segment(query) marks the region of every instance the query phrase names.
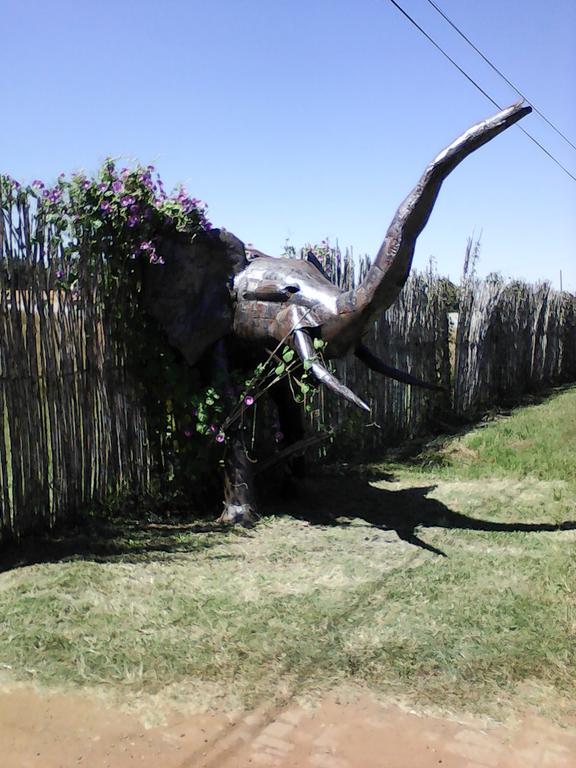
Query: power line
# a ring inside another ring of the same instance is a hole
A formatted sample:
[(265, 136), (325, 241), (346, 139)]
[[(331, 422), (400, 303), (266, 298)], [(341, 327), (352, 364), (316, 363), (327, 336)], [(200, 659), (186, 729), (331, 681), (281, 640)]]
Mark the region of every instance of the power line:
[[(388, 0), (393, 4), (426, 38), (462, 75), (494, 105), (500, 110), (502, 107), (450, 56), (395, 0)], [(536, 139), (521, 126), (517, 124), (518, 128), (556, 164), (573, 180), (576, 181), (576, 176), (574, 175)]]
[(389, 0), (437, 49), (446, 58), (450, 61), (471, 84), (475, 87), (494, 105), (499, 109), (501, 109), (500, 105), (477, 83), (473, 79), (470, 75), (467, 74), (463, 68), (459, 66), (455, 60), (450, 57), (447, 52), (411, 17), (395, 0)]
[(535, 112), (559, 135), (576, 151), (576, 145), (558, 128), (535, 106), (533, 102), (498, 69), (492, 62), (458, 27), (442, 10), (433, 0), (426, 0), (448, 23), (481, 57), (514, 91), (526, 101), (529, 102)]
[(569, 170), (536, 139), (521, 126), (517, 126), (522, 132), (552, 160), (571, 178), (576, 182), (576, 176), (572, 174)]

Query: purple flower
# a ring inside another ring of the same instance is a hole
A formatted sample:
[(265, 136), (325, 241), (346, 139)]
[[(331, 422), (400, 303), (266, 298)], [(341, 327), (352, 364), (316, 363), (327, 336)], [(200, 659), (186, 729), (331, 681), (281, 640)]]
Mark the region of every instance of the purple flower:
[(216, 425), (212, 424), (209, 428), (210, 432), (215, 433), (218, 431)]
[(43, 189), (45, 185), (44, 184), (41, 180), (37, 179), (36, 179), (32, 182), (32, 186), (41, 189)]
[(274, 438), (276, 442), (280, 442), (284, 439), (284, 435), (281, 431), (277, 431), (274, 436)]
[(84, 189), (88, 189), (91, 185), (91, 183), (89, 180), (85, 180), (84, 182), (83, 180), (82, 186)]
[(146, 253), (150, 263), (153, 264), (165, 264), (164, 259), (159, 255), (156, 252), (154, 244), (150, 241), (143, 241), (139, 247), (139, 253)]
[(100, 192), (106, 191), (108, 188), (108, 184), (104, 183), (100, 183), (97, 187)]
[(225, 439), (225, 437), (224, 433), (220, 432), (216, 437), (216, 442), (221, 443), (223, 443)]
[(103, 202), (102, 202), (100, 206), (100, 210), (105, 213), (106, 213), (110, 212), (111, 208), (111, 204), (109, 202), (105, 201)]
[(139, 217), (136, 215), (130, 215), (127, 222), (128, 226), (128, 227), (133, 228), (137, 225), (139, 221)]
[(249, 407), (253, 405), (254, 403), (254, 397), (251, 395), (246, 395), (244, 399), (244, 404)]
[(123, 188), (123, 184), (121, 181), (117, 180), (112, 183), (112, 190), (117, 194), (121, 192)]
[(189, 429), (185, 429), (183, 433), (186, 438), (188, 438), (192, 437), (193, 432)]
[(128, 207), (132, 206), (135, 202), (135, 198), (131, 196), (124, 196), (120, 201), (122, 206), (124, 207)]

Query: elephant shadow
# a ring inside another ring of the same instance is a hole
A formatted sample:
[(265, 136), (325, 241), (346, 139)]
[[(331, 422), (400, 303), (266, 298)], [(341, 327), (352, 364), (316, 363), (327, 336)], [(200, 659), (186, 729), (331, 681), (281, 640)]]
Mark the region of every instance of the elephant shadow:
[[(346, 475), (324, 475), (313, 480), (313, 485), (304, 485), (293, 498), (285, 498), (274, 508), (278, 514), (287, 515), (321, 526), (348, 526), (353, 521), (364, 521), (368, 527), (396, 532), (399, 538), (413, 545), (446, 558), (447, 554), (422, 538), (421, 528), (438, 528), (510, 533), (523, 532), (552, 532), (576, 529), (576, 521), (572, 520), (559, 523), (504, 522), (475, 518), (451, 509), (442, 502), (429, 496), (437, 485), (416, 486), (398, 489), (390, 489), (373, 486), (366, 479), (353, 474)], [(394, 476), (383, 474), (377, 479), (392, 481)]]

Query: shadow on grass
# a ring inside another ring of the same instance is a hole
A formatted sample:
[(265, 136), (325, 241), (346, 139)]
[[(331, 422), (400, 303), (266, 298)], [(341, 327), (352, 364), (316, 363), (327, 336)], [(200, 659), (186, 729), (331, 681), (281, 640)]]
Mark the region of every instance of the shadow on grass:
[[(499, 522), (474, 518), (452, 510), (443, 503), (428, 496), (437, 486), (431, 485), (392, 490), (372, 486), (362, 477), (351, 474), (345, 477), (338, 475), (314, 478), (313, 484), (299, 500), (284, 502), (279, 509), (280, 514), (286, 514), (316, 525), (333, 526), (348, 526), (352, 520), (363, 520), (367, 525), (378, 529), (395, 531), (400, 539), (441, 556), (447, 557), (446, 553), (423, 540), (419, 534), (419, 528), (435, 527), (493, 532), (550, 532), (576, 529), (576, 521), (566, 521), (558, 523)], [(383, 473), (378, 480), (392, 480), (392, 476)]]
[(177, 522), (166, 521), (160, 522), (134, 518), (104, 517), (85, 515), (53, 532), (42, 535), (31, 535), (18, 544), (9, 544), (0, 550), (0, 572), (35, 564), (79, 560), (99, 562), (143, 562), (166, 559), (203, 551), (217, 545), (225, 543), (232, 534), (232, 530), (214, 522), (200, 520), (188, 521), (180, 518)]
[[(354, 520), (360, 520), (377, 529), (395, 531), (399, 538), (413, 545), (445, 557), (446, 553), (421, 538), (419, 529), (429, 527), (497, 532), (548, 532), (576, 529), (576, 521), (567, 521), (557, 524), (546, 523), (500, 522), (473, 518), (453, 510), (428, 495), (436, 486), (431, 485), (392, 490), (372, 486), (365, 477), (351, 473), (345, 476), (325, 474), (311, 478), (304, 493), (297, 498), (269, 501), (261, 505), (262, 514), (287, 515), (319, 526), (347, 526)], [(229, 542), (231, 537), (251, 535), (244, 529), (229, 527), (205, 520), (188, 520), (184, 517), (160, 522), (134, 518), (110, 518), (85, 515), (67, 527), (43, 536), (30, 536), (20, 543), (6, 546), (0, 550), (0, 572), (35, 564), (79, 560), (99, 562), (148, 562), (166, 560), (201, 552)], [(370, 475), (371, 480), (393, 480), (393, 475), (382, 473), (378, 477)], [(229, 557), (224, 551), (215, 557)]]

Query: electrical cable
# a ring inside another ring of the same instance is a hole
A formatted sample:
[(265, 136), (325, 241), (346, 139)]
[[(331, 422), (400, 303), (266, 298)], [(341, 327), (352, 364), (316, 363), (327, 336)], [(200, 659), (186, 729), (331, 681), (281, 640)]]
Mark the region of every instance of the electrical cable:
[[(395, 0), (388, 1), (407, 18), (448, 61), (478, 90), (495, 106), (500, 110), (503, 108), (443, 49)], [(521, 126), (517, 124), (517, 127), (576, 183), (576, 177), (536, 139)]]
[(448, 23), (499, 76), (520, 96), (531, 105), (534, 111), (559, 135), (576, 151), (576, 145), (558, 128), (535, 106), (533, 102), (498, 69), (490, 60), (458, 27), (442, 10), (433, 0), (426, 0)]

